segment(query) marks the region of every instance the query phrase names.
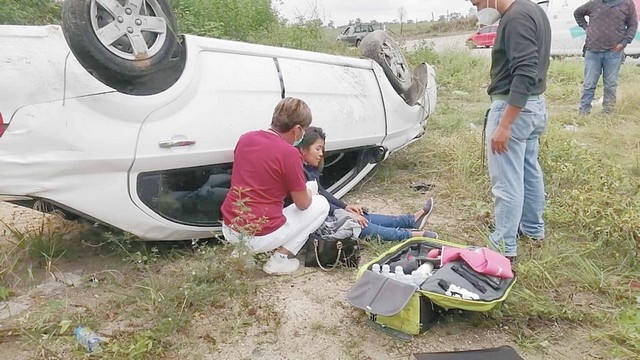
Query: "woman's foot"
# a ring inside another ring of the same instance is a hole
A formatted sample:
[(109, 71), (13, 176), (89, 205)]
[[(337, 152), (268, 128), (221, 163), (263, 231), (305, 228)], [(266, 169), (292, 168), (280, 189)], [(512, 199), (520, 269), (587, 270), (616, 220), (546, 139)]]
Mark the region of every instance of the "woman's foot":
[(434, 201), (432, 197), (427, 200), (423, 206), (422, 210), (417, 213), (415, 223), (415, 229), (422, 231), (426, 225), (427, 222), (433, 210), (434, 206)]

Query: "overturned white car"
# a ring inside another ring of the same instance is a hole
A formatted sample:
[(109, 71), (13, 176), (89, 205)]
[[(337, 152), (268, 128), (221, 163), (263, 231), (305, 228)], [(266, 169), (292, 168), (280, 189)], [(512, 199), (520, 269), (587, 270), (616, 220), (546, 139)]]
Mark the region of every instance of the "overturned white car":
[(423, 136), (427, 119), (436, 107), (435, 69), (425, 63), (409, 74), (403, 55), (383, 31), (370, 34), (360, 46), (368, 60), (187, 35), (177, 36), (173, 30), (175, 21), (167, 0), (111, 0), (66, 0), (63, 12), (63, 26), (0, 26), (1, 53), (0, 124), (0, 199), (46, 211), (59, 210), (71, 217), (78, 216), (118, 228), (146, 240), (175, 240), (207, 238), (220, 227), (219, 205), (228, 188), (235, 144), (242, 132), (268, 127), (274, 106), (284, 96), (299, 97), (310, 105), (314, 125), (323, 127), (328, 135), (324, 185), (338, 196), (343, 195), (392, 152)]

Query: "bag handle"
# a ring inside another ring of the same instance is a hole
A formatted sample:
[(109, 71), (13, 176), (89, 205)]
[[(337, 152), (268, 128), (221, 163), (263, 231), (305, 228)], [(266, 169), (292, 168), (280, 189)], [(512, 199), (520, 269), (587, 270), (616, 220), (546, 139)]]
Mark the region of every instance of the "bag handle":
[(343, 245), (341, 241), (336, 241), (336, 246), (338, 250), (337, 257), (335, 262), (331, 267), (331, 268), (326, 269), (328, 268), (323, 267), (319, 259), (318, 250), (318, 244), (319, 242), (317, 238), (314, 238), (314, 249), (316, 261), (319, 267), (324, 271), (330, 271), (336, 268), (340, 261)]

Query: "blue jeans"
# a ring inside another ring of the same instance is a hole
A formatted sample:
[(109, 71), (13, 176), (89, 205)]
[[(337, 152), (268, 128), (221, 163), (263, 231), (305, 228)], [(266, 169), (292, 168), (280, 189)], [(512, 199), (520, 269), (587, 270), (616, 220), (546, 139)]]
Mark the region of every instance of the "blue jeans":
[(593, 100), (595, 91), (601, 74), (603, 78), (604, 91), (603, 102), (603, 112), (612, 112), (616, 102), (616, 91), (618, 83), (618, 75), (623, 57), (623, 52), (605, 51), (600, 52), (588, 50), (585, 52), (584, 65), (584, 80), (579, 109), (580, 113), (589, 113), (591, 109), (591, 104)]
[(394, 216), (390, 215), (370, 214), (365, 214), (364, 216), (369, 222), (368, 226), (362, 229), (359, 236), (361, 239), (368, 238), (378, 238), (384, 241), (401, 241), (411, 237), (411, 231), (408, 229), (413, 229), (415, 225), (415, 218), (413, 214), (401, 215)]
[(544, 97), (538, 99), (529, 99), (522, 111), (511, 127), (511, 135), (508, 145), (508, 152), (501, 154), (492, 154), (490, 146), (492, 136), (507, 105), (506, 101), (502, 100), (493, 101), (487, 120), (487, 134), (488, 166), (494, 200), (495, 226), (494, 232), (489, 235), (489, 242), (506, 256), (515, 256), (517, 252), (517, 233), (519, 229), (525, 234), (535, 239), (544, 239), (544, 222), (542, 218), (545, 204), (544, 184), (542, 170), (538, 162), (539, 139), (547, 124), (546, 103)]

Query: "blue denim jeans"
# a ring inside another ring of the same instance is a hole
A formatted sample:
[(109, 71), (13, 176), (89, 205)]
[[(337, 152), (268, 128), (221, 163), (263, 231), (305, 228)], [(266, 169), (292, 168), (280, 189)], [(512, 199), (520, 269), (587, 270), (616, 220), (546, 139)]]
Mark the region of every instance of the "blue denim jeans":
[(367, 238), (378, 238), (384, 241), (401, 241), (411, 237), (411, 229), (413, 229), (415, 225), (415, 218), (413, 214), (401, 215), (394, 216), (390, 215), (370, 214), (365, 214), (364, 216), (369, 222), (368, 226), (362, 229), (359, 237), (362, 239)]
[(542, 217), (545, 204), (543, 173), (538, 161), (539, 139), (547, 124), (547, 115), (545, 98), (541, 97), (537, 99), (529, 99), (522, 111), (511, 127), (511, 135), (508, 145), (508, 152), (501, 154), (492, 154), (490, 146), (492, 136), (507, 105), (506, 101), (502, 100), (493, 101), (487, 120), (487, 134), (488, 166), (494, 200), (495, 226), (494, 232), (489, 235), (489, 242), (506, 256), (515, 256), (517, 252), (517, 233), (519, 229), (525, 234), (534, 239), (544, 239), (544, 222)]
[(603, 112), (612, 112), (616, 102), (616, 93), (618, 82), (618, 76), (623, 57), (623, 52), (605, 51), (601, 52), (586, 50), (584, 60), (584, 80), (579, 109), (580, 113), (589, 113), (591, 109), (591, 104), (593, 100), (595, 91), (601, 74), (603, 78), (604, 91), (603, 102)]

